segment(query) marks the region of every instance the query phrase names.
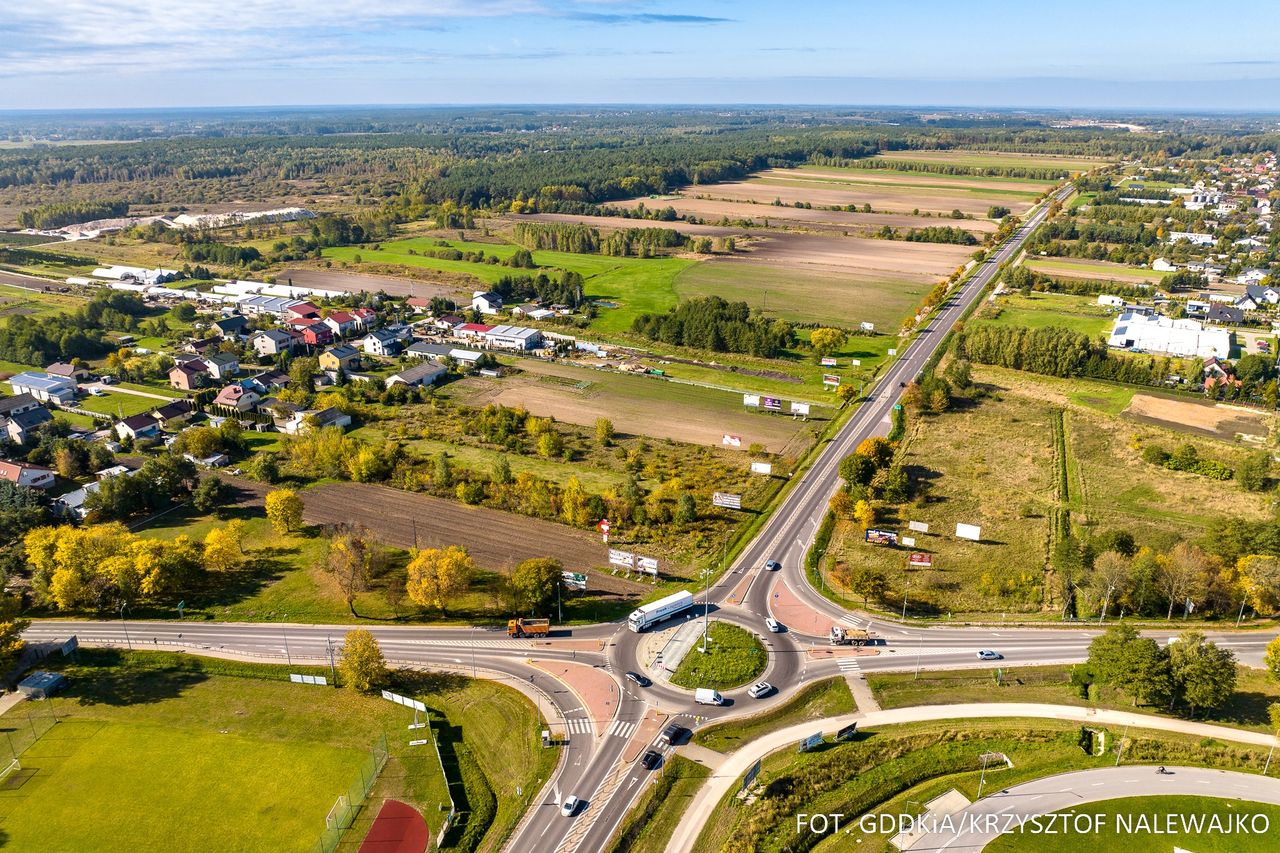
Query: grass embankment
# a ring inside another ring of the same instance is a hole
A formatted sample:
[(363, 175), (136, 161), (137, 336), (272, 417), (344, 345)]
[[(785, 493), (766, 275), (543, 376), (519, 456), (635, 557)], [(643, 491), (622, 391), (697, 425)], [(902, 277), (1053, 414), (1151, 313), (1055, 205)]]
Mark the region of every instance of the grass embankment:
[[(1276, 849), (1275, 827), (1280, 826), (1280, 806), (1205, 796), (1162, 796), (1122, 798), (1081, 805), (1065, 813), (1077, 815), (1102, 815), (1100, 833), (1031, 834), (1029, 826), (1026, 833), (1009, 832), (995, 839), (985, 849), (986, 853), (1075, 853), (1087, 846), (1091, 853), (1137, 853), (1169, 850), (1173, 843), (1168, 834), (1136, 830), (1138, 815), (1148, 816), (1148, 827), (1154, 823), (1164, 827), (1163, 816), (1167, 814), (1182, 815), (1208, 823), (1215, 814), (1223, 827), (1233, 827), (1236, 815), (1264, 815), (1271, 831), (1258, 833), (1256, 828), (1250, 832), (1228, 831), (1223, 833), (1205, 832), (1182, 835), (1179, 841), (1199, 853), (1268, 853)], [(1123, 815), (1132, 831), (1118, 830), (1117, 815)], [(1262, 826), (1260, 817), (1257, 824), (1245, 823), (1258, 828)]]
[[(1145, 713), (1168, 718), (1180, 717), (1162, 707), (1135, 707), (1130, 697), (1110, 687), (1093, 684), (1085, 697), (1083, 687), (1071, 684), (1072, 665), (1004, 667), (998, 685), (994, 670), (926, 671), (915, 677), (910, 673), (888, 673), (869, 675), (867, 681), (883, 708), (975, 702), (1028, 702), (1111, 708)], [(1263, 732), (1270, 731), (1267, 708), (1270, 703), (1280, 701), (1280, 687), (1261, 670), (1242, 666), (1238, 670), (1236, 691), (1222, 708), (1200, 714), (1198, 720)]]
[(722, 752), (728, 752), (769, 732), (809, 720), (817, 720), (857, 711), (856, 704), (844, 677), (834, 677), (807, 685), (786, 702), (765, 713), (714, 725), (697, 730), (693, 738), (694, 743)]
[(761, 641), (750, 632), (731, 624), (712, 620), (708, 631), (709, 643), (706, 652), (700, 651), (701, 644), (696, 645), (689, 651), (670, 680), (674, 685), (691, 689), (699, 688), (730, 689), (744, 685), (758, 678), (767, 667), (767, 654)]
[[(1101, 755), (1088, 754), (1082, 749), (1081, 726), (1063, 721), (1029, 720), (967, 721), (961, 730), (950, 722), (922, 723), (863, 732), (853, 742), (829, 743), (808, 755), (785, 749), (766, 758), (754, 790), (758, 798), (750, 805), (739, 804), (729, 793), (705, 825), (694, 850), (754, 849), (759, 851), (856, 849), (871, 851), (890, 850), (887, 836), (860, 833), (852, 817), (868, 813), (919, 813), (921, 804), (954, 787), (971, 800), (976, 800), (983, 752), (1003, 752), (1013, 761), (1013, 769), (987, 770), (985, 792), (1058, 773), (1116, 765), (1115, 746), (1123, 732), (1106, 729), (1106, 752)], [(1231, 745), (1179, 735), (1129, 729), (1121, 764), (1177, 764), (1260, 771), (1266, 759), (1266, 749)], [(839, 813), (849, 816), (839, 835), (823, 840), (797, 830), (795, 813)]]
[(657, 781), (649, 786), (633, 806), (607, 849), (609, 853), (663, 853), (685, 810), (711, 772), (709, 768), (674, 754), (667, 760)]

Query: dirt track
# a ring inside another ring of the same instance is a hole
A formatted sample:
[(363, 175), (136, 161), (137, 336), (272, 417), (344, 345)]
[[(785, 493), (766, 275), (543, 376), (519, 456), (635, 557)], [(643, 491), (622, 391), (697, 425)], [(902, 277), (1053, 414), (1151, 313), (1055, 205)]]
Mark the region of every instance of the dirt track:
[[(655, 228), (675, 230), (688, 235), (705, 236), (734, 236), (750, 233), (745, 229), (711, 225), (691, 224), (679, 221), (671, 222), (608, 216), (595, 216), (545, 213), (505, 217), (510, 222), (530, 221), (579, 223), (592, 227), (604, 229)], [(654, 202), (653, 207), (666, 207), (663, 202)]]

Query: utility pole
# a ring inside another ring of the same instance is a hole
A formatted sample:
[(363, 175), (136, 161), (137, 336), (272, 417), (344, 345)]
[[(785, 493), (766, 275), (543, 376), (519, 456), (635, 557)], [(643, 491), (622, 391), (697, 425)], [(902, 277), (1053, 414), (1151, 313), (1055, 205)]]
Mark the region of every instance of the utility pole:
[(337, 687), (336, 669), (334, 659), (334, 648), (331, 635), (326, 636), (326, 645), (331, 671), (331, 681), (334, 687)]
[[(287, 630), (283, 622), (281, 626), (283, 640), (286, 653), (287, 664), (291, 667), (291, 656), (287, 639)], [(286, 619), (288, 614), (283, 614)]]
[(1242, 620), (1243, 615), (1243, 611), (1247, 600), (1242, 598), (1242, 601), (1236, 623), (1236, 627), (1238, 628)]
[(977, 795), (977, 800), (981, 800), (983, 787), (985, 780), (985, 772), (987, 768), (988, 758), (988, 753), (985, 753), (981, 756), (982, 760), (982, 772), (980, 778), (980, 782)]
[(127, 602), (121, 602), (120, 612), (122, 625), (126, 639), (128, 649), (132, 650), (131, 641), (127, 629), (127, 623), (125, 617), (125, 610), (127, 606)]
[(1263, 774), (1265, 777), (1268, 773), (1269, 767), (1275, 748), (1275, 744), (1274, 741), (1269, 751), (1267, 759), (1264, 768)]

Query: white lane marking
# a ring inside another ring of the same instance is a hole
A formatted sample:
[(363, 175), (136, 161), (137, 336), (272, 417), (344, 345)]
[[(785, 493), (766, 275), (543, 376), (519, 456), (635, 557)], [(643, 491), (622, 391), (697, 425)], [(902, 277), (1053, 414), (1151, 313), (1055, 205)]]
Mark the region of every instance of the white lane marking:
[(592, 730), (590, 719), (583, 717), (566, 718), (566, 725), (570, 734), (590, 734)]
[(841, 672), (860, 671), (860, 665), (857, 657), (846, 657), (837, 659), (837, 664)]
[(637, 727), (637, 723), (633, 722), (627, 722), (619, 720), (615, 720), (610, 727), (607, 735), (629, 738)]

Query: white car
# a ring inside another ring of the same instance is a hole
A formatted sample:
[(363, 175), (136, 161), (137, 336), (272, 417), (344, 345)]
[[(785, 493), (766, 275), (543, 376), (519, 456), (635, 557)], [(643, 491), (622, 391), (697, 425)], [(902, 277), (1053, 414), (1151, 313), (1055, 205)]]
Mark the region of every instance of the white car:
[(561, 814), (565, 816), (572, 816), (578, 809), (580, 802), (579, 798), (571, 795), (563, 802), (561, 809)]
[(774, 560), (768, 560), (765, 564), (765, 569), (769, 571), (777, 571), (781, 570), (782, 566), (778, 561)]
[(751, 698), (760, 698), (773, 692), (774, 688), (768, 681), (762, 681), (755, 684), (749, 689), (748, 694)]
[(770, 617), (765, 620), (766, 626), (771, 633), (779, 633), (783, 630), (781, 624), (774, 618)]
[(998, 652), (988, 649), (978, 650), (976, 654), (977, 658), (981, 660), (1000, 660), (1003, 656)]

